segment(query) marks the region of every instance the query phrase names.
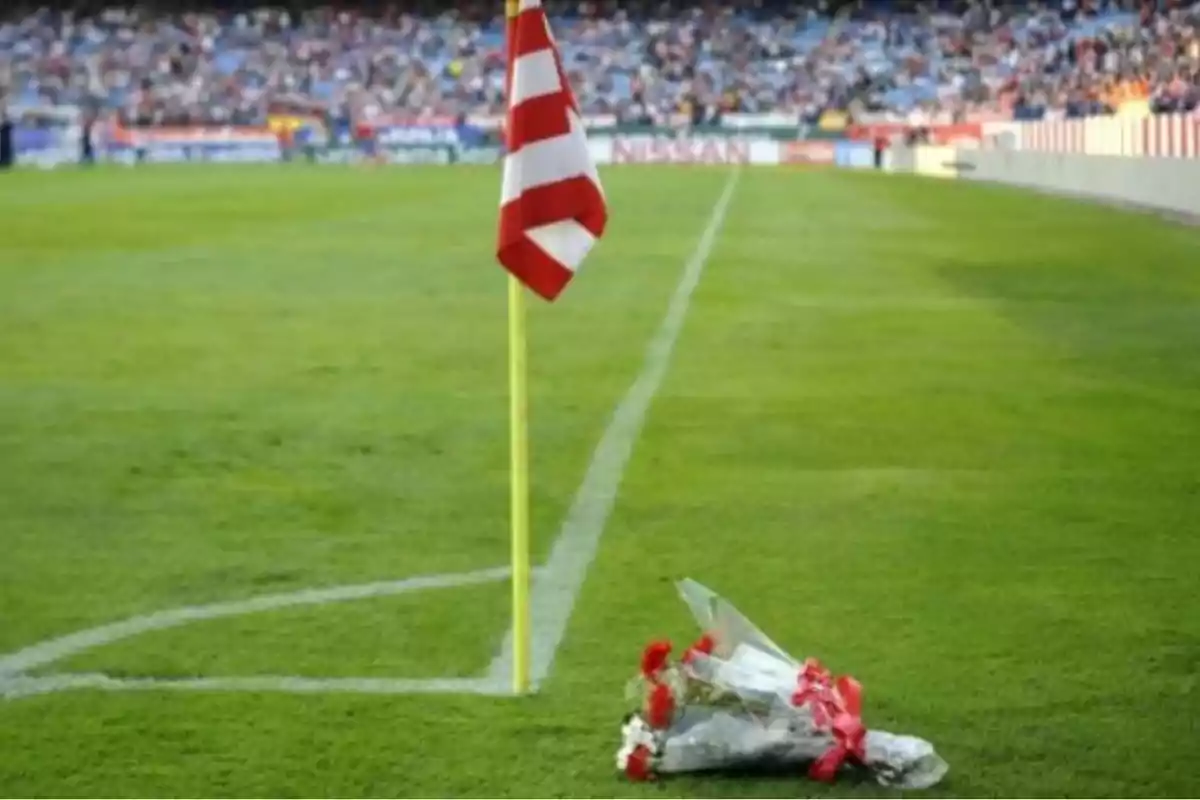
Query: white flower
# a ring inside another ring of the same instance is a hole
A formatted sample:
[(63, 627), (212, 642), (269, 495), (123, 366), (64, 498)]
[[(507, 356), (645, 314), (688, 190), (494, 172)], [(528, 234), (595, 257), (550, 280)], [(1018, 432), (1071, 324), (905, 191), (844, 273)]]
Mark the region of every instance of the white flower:
[(634, 715), (621, 726), (622, 744), (616, 755), (616, 763), (618, 770), (624, 771), (631, 755), (640, 747), (645, 747), (653, 753), (657, 753), (659, 749), (659, 744), (654, 731), (650, 728), (640, 716)]

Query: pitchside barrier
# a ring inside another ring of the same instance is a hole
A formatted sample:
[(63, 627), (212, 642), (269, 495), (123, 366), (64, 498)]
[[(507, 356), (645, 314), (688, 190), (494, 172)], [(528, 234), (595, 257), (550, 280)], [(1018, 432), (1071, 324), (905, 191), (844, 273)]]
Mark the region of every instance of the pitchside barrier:
[[(367, 161), (406, 165), (448, 165), (466, 163), (497, 163), (502, 155), (494, 120), (469, 122), (451, 118), (387, 118), (376, 121), (370, 141), (360, 141), (347, 131), (334, 132), (316, 121), (283, 116), (264, 126), (200, 126), (128, 128), (113, 122), (98, 127), (94, 134), (98, 160), (123, 165), (298, 162), (337, 164)], [(730, 115), (722, 124), (688, 127), (680, 120), (667, 127), (620, 125), (613, 119), (597, 117), (588, 118), (588, 137), (595, 161), (604, 164), (837, 164), (849, 167), (870, 167), (874, 162), (868, 144), (874, 129), (835, 128), (802, 125), (791, 115), (741, 115)], [(17, 131), (17, 166), (52, 168), (78, 162), (81, 133), (78, 109), (24, 110)]]
[[(928, 145), (910, 150), (901, 144), (910, 127), (901, 121), (854, 124), (834, 130), (801, 126), (780, 115), (739, 115), (730, 125), (652, 128), (592, 120), (587, 134), (593, 158), (600, 164), (683, 164), (824, 165), (866, 169), (874, 166), (874, 141), (891, 141), (886, 160), (891, 169), (945, 177), (983, 178), (999, 162), (990, 153), (1034, 153), (1058, 156), (1107, 156), (1117, 158), (1164, 158), (1176, 163), (1200, 160), (1200, 116), (1170, 115), (1014, 122), (1008, 121), (930, 125), (922, 129)], [(453, 120), (393, 121), (380, 127), (369, 148), (347, 140), (334, 143), (328, 136), (286, 137), (270, 127), (111, 128), (102, 132), (98, 149), (101, 160), (126, 164), (244, 162), (303, 162), (333, 164), (369, 160), (405, 165), (493, 164), (503, 156), (493, 131), (455, 124)], [(79, 137), (77, 116), (40, 114), (38, 127), (18, 132), (18, 164), (47, 167), (76, 162)], [(1011, 158), (1000, 169), (1015, 168)], [(979, 153), (970, 162), (962, 153)], [(1104, 174), (1123, 169), (1119, 162)], [(1016, 159), (1033, 165), (1036, 160)], [(1050, 159), (1056, 165), (1070, 162)]]
[(1200, 158), (1184, 159), (1170, 157), (1094, 155), (1021, 151), (965, 150), (956, 152), (954, 170), (962, 179), (999, 182), (1041, 190), (1191, 215), (1200, 215)]
[[(367, 161), (406, 165), (442, 165), (497, 162), (502, 157), (495, 120), (388, 116), (374, 121), (369, 141), (358, 141), (355, 133), (327, 128), (320, 120), (276, 115), (264, 126), (203, 126), (128, 128), (116, 123), (103, 124), (94, 132), (99, 160), (131, 166), (162, 163), (291, 162), (334, 164)], [(592, 116), (587, 119), (588, 139), (595, 161), (602, 164), (692, 164), (833, 165), (855, 168), (874, 167), (873, 141), (902, 134), (907, 126), (893, 121), (851, 126), (839, 117), (816, 125), (801, 124), (794, 116), (783, 114), (729, 114), (720, 124), (689, 126), (681, 119), (662, 127), (617, 124), (616, 119)], [(55, 110), (51, 113), (26, 110), (18, 134), (18, 165), (48, 168), (78, 162), (80, 134), (78, 110)], [(930, 131), (937, 141), (980, 140), (980, 124), (934, 125)]]
[(893, 147), (886, 162), (889, 170), (945, 178), (999, 182), (1023, 187), (1191, 215), (1200, 214), (1200, 115), (1158, 115), (1147, 117), (1106, 117), (984, 124), (980, 145), (972, 147), (935, 146)]
[[(589, 147), (595, 163), (603, 165), (645, 164), (742, 164), (751, 165), (817, 164), (864, 168), (873, 166), (872, 146), (859, 142), (825, 140), (811, 141), (786, 141), (757, 135), (693, 133), (605, 133), (588, 135)], [(252, 136), (211, 135), (208, 141), (177, 142), (161, 136), (141, 141), (138, 145), (109, 151), (109, 160), (129, 164), (158, 163), (188, 163), (302, 161), (325, 164), (350, 163), (369, 160), (401, 165), (497, 164), (503, 154), (496, 146), (470, 146), (452, 143), (401, 143), (379, 144), (368, 153), (356, 146), (334, 146), (281, 148), (278, 143)]]

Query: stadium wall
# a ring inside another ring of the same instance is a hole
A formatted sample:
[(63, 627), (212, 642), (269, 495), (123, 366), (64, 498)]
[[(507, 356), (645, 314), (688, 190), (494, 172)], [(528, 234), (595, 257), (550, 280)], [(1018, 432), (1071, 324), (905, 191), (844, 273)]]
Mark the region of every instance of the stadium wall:
[(1109, 116), (1080, 119), (1051, 119), (1022, 122), (999, 122), (985, 123), (982, 128), (982, 145), (987, 149), (1006, 149), (1067, 154), (1179, 158), (1191, 159), (1200, 158), (1200, 116), (1192, 113), (1134, 117), (1128, 116)]
[(1188, 160), (1169, 157), (1141, 157), (1017, 151), (964, 150), (955, 153), (949, 168), (962, 179), (997, 182), (1040, 190), (1193, 215), (1200, 215), (1200, 157)]
[(933, 177), (995, 182), (1049, 192), (1190, 215), (1200, 215), (1200, 117), (1193, 115), (1162, 115), (1147, 117), (1114, 117), (985, 123), (979, 142), (909, 147), (893, 143), (885, 164), (890, 171), (918, 174)]

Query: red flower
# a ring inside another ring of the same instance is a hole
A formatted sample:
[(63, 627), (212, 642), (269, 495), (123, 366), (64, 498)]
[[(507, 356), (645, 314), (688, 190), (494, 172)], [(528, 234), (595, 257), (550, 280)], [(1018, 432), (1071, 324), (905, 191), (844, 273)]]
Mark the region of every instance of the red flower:
[(641, 670), (644, 677), (649, 680), (655, 680), (658, 674), (664, 667), (672, 648), (671, 642), (664, 640), (657, 640), (650, 643), (643, 652), (641, 663)]
[(664, 684), (655, 684), (647, 699), (645, 714), (647, 724), (653, 729), (665, 729), (670, 725), (675, 708), (675, 700), (668, 686)]
[(646, 781), (652, 779), (652, 774), (650, 762), (651, 758), (651, 751), (644, 745), (639, 745), (630, 755), (626, 762), (625, 775), (632, 781)]
[(683, 659), (685, 664), (690, 663), (698, 654), (702, 654), (706, 656), (711, 655), (715, 647), (715, 641), (713, 637), (706, 633), (691, 646), (685, 653)]

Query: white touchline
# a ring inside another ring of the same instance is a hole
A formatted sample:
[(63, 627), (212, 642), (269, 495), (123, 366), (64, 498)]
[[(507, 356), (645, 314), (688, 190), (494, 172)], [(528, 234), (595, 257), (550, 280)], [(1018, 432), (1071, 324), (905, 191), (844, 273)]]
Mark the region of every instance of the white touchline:
[[(740, 176), (740, 170), (735, 166), (684, 269), (661, 324), (647, 348), (641, 372), (617, 407), (596, 448), (547, 561), (533, 581), (531, 591), (531, 680), (534, 691), (549, 674), (566, 631), (575, 603), (581, 591), (617, 495), (624, 471), (650, 406), (663, 381), (690, 304), (727, 213)], [(499, 653), (489, 669), (488, 677), (497, 682), (510, 683), (513, 657), (513, 632), (510, 626)]]

